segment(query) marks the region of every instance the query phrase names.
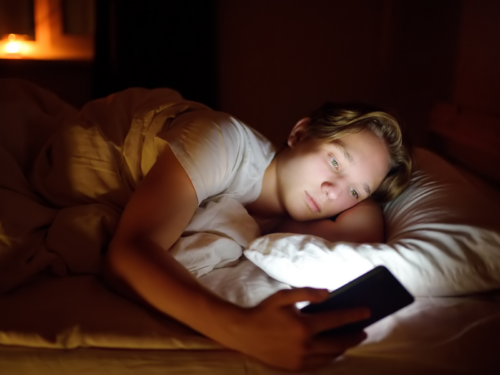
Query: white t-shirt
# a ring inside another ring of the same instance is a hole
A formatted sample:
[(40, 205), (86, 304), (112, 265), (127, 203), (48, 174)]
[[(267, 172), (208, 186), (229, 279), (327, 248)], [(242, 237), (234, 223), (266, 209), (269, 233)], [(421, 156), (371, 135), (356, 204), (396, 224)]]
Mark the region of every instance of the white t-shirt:
[(254, 201), (260, 194), (264, 172), (273, 159), (276, 151), (273, 145), (259, 133), (233, 117), (225, 113), (211, 110), (199, 110), (181, 114), (173, 120), (163, 138), (168, 142), (172, 150), (187, 173), (194, 186), (200, 207), (210, 201), (225, 196), (232, 198), (244, 205)]

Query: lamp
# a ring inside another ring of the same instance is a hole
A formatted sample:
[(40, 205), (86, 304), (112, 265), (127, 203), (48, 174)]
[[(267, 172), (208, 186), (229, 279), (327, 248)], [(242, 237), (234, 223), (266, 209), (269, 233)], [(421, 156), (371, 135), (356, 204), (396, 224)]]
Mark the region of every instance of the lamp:
[(6, 57), (13, 58), (18, 58), (22, 57), (22, 54), (24, 50), (25, 45), (24, 47), (25, 36), (20, 34), (9, 34), (7, 38), (7, 41), (4, 47)]

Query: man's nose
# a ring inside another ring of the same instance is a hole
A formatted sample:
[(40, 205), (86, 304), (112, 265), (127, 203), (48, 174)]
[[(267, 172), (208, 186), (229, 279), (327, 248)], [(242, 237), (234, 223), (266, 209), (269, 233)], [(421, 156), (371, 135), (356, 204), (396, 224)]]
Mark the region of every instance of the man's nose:
[(334, 184), (330, 182), (326, 181), (322, 184), (322, 189), (323, 193), (325, 193), (328, 199), (333, 200), (339, 199), (338, 198), (340, 194), (340, 188), (339, 184)]

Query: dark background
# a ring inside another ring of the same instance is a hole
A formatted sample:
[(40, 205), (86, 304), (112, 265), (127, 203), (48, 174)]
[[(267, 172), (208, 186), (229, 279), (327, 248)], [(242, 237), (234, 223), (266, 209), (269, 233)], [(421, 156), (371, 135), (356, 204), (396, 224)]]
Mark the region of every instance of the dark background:
[(400, 117), (416, 145), (429, 145), (429, 113), (437, 101), (500, 116), (500, 1), (488, 0), (180, 0), (96, 0), (95, 61), (52, 61), (0, 60), (0, 76), (26, 78), (55, 92), (64, 99), (78, 107), (91, 100), (131, 86), (176, 88), (187, 98), (230, 113), (262, 132), (276, 143), (281, 143), (295, 122), (326, 101), (365, 101), (388, 109)]
[(130, 87), (139, 86), (151, 88), (158, 87), (170, 87), (178, 90), (187, 98), (204, 103), (214, 108), (218, 108), (217, 34), (217, 2), (212, 0), (193, 0), (173, 1), (145, 0), (135, 1), (103, 0), (97, 1), (96, 44), (96, 53), (94, 71), (93, 97), (99, 97)]

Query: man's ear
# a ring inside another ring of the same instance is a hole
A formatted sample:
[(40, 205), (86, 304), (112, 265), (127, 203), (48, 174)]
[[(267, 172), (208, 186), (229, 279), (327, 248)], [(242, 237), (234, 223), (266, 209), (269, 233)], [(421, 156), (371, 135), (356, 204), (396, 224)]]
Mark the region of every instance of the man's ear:
[(295, 124), (295, 125), (292, 129), (288, 137), (287, 141), (288, 147), (292, 148), (300, 142), (305, 136), (307, 132), (307, 126), (308, 128), (310, 122), (310, 118), (304, 118)]

